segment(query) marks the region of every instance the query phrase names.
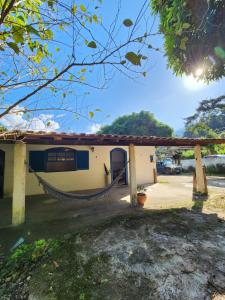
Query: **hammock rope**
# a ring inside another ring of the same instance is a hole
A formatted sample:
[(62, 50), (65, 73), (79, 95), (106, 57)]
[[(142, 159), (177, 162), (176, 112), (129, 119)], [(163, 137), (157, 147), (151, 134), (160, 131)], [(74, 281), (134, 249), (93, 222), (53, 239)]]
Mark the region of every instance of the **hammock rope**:
[(34, 171), (29, 167), (31, 171), (35, 176), (42, 187), (45, 193), (53, 197), (54, 198), (61, 200), (91, 200), (95, 198), (98, 198), (105, 195), (108, 192), (117, 184), (124, 173), (126, 169), (129, 162), (130, 161), (128, 161), (117, 177), (112, 181), (112, 183), (100, 191), (96, 192), (97, 193), (85, 194), (78, 194), (67, 192), (62, 191), (56, 188), (50, 184), (42, 178)]

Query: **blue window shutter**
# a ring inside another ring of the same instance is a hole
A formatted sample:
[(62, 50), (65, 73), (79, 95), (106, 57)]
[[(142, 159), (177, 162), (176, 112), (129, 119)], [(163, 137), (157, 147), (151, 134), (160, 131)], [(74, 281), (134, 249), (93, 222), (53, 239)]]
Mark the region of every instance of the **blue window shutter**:
[(29, 154), (29, 165), (33, 171), (38, 172), (44, 172), (45, 170), (45, 151), (30, 151)]
[(79, 170), (89, 170), (89, 151), (76, 151), (76, 169)]

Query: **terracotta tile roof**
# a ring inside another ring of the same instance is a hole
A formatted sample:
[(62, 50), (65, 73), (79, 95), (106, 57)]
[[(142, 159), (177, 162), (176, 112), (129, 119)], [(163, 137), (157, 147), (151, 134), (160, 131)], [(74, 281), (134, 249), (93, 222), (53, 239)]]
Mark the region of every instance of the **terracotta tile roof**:
[(41, 131), (37, 132), (31, 131), (8, 131), (0, 134), (0, 143), (14, 143), (17, 141), (22, 141), (28, 144), (39, 144), (62, 145), (127, 145), (132, 144), (142, 146), (194, 146), (198, 144), (204, 146), (212, 144), (225, 144), (225, 139), (203, 139), (183, 138), (167, 137), (145, 136), (121, 135), (102, 134), (98, 135), (99, 134), (72, 133), (60, 132), (62, 133), (54, 132), (47, 132)]

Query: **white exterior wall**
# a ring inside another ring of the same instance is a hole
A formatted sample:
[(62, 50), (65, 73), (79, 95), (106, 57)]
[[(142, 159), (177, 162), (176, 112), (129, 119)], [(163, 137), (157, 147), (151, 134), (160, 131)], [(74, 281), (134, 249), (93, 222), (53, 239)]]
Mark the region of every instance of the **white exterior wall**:
[[(207, 167), (212, 166), (216, 166), (218, 164), (225, 165), (225, 158), (216, 157), (218, 158), (213, 157), (211, 158), (202, 158), (202, 164)], [(195, 169), (195, 159), (184, 159), (186, 160), (181, 160), (181, 164), (183, 169), (188, 169), (190, 167), (194, 167)]]
[[(71, 191), (93, 189), (105, 187), (105, 177), (104, 162), (110, 171), (110, 152), (112, 149), (119, 148), (126, 150), (127, 154), (127, 159), (129, 159), (128, 146), (94, 146), (94, 152), (91, 151), (90, 146), (71, 146), (41, 145), (31, 145), (27, 145), (27, 163), (29, 160), (29, 151), (40, 151), (56, 147), (67, 147), (79, 150), (89, 150), (89, 170), (79, 170), (70, 172), (42, 172), (38, 173), (41, 177), (57, 188), (64, 191)], [(155, 168), (155, 147), (145, 146), (135, 146), (137, 180), (137, 184), (154, 183), (153, 169)], [(0, 145), (0, 149), (5, 150), (5, 171), (4, 194), (5, 197), (12, 196), (13, 184), (13, 153), (14, 145)], [(38, 182), (34, 174), (30, 173), (27, 165), (26, 178), (26, 195), (30, 195), (43, 194), (43, 190), (38, 184)], [(150, 163), (150, 155), (154, 155), (154, 162)]]

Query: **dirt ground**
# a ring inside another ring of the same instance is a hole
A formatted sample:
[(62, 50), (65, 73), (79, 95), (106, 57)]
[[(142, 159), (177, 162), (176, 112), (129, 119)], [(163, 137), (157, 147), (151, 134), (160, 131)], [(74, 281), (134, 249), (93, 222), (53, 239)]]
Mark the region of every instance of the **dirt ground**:
[(14, 299), (20, 300), (24, 299), (33, 300), (90, 300), (106, 299), (115, 300), (156, 300), (221, 300), (225, 298), (225, 223), (214, 214), (207, 214), (188, 211), (184, 209), (172, 209), (170, 210), (150, 210), (140, 211), (133, 215), (116, 217), (98, 226), (87, 227), (85, 231), (78, 231), (74, 234), (62, 238), (58, 248), (47, 255), (43, 260), (39, 260), (29, 268), (32, 257), (37, 257), (37, 252), (23, 255), (20, 259), (16, 258), (16, 263), (11, 263), (11, 269), (3, 267), (6, 276), (0, 276), (0, 297), (5, 300)]

